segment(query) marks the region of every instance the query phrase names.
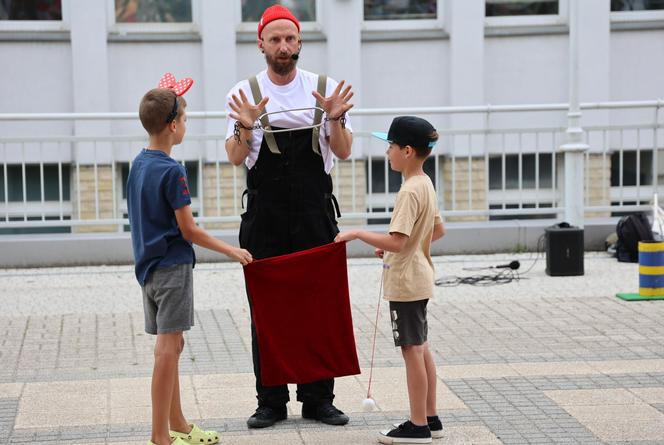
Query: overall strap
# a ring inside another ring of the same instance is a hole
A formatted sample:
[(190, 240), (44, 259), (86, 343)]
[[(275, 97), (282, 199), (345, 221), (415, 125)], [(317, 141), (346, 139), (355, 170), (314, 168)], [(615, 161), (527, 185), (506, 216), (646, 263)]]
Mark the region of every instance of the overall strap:
[[(313, 128), (312, 137), (312, 148), (315, 153), (321, 155), (319, 145), (319, 141), (320, 127)], [(327, 76), (323, 74), (318, 76), (317, 92), (322, 96), (325, 97), (326, 94)], [(321, 121), (323, 112), (319, 109), (315, 110), (313, 125), (318, 125)], [(316, 107), (320, 107), (322, 105), (316, 100)]]
[[(262, 100), (262, 95), (258, 83), (256, 76), (252, 76), (248, 80), (252, 93), (256, 105)], [(264, 132), (263, 136), (267, 144), (270, 151), (275, 154), (280, 154), (280, 152), (275, 138), (273, 133)], [(260, 121), (262, 127), (269, 130), (271, 128), (268, 117), (264, 115)], [(264, 109), (260, 111), (263, 113), (266, 111)]]

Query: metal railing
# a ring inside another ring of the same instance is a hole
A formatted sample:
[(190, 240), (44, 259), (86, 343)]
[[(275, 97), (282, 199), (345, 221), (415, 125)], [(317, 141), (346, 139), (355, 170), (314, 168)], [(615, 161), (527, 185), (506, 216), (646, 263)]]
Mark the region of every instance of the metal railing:
[[(395, 194), (401, 182), (399, 174), (391, 172), (385, 154), (385, 143), (371, 138), (369, 130), (384, 130), (394, 115), (414, 114), (429, 118), (439, 130), (440, 143), (424, 166), (437, 190), (442, 215), (449, 219), (472, 219), (541, 218), (556, 217), (562, 213), (562, 154), (560, 147), (565, 141), (567, 104), (539, 104), (533, 105), (359, 109), (352, 113), (355, 142), (351, 159), (337, 162), (332, 174), (336, 194), (342, 206), (342, 220), (363, 224), (383, 221), (389, 217)], [(5, 135), (0, 138), (0, 234), (24, 231), (77, 230), (87, 226), (111, 226), (111, 230), (124, 231), (127, 225), (124, 183), (134, 155), (147, 139), (137, 126), (137, 113), (42, 113), (38, 114), (0, 114), (0, 128)], [(585, 154), (584, 191), (586, 217), (647, 209), (653, 193), (658, 192), (662, 171), (659, 154), (664, 136), (661, 112), (664, 100), (582, 104), (585, 141), (590, 147)], [(244, 186), (245, 168), (231, 166), (227, 161), (224, 146), (225, 112), (190, 112), (187, 117), (193, 121), (184, 143), (173, 151), (173, 156), (187, 166), (193, 198), (192, 206), (200, 224), (237, 223), (242, 210), (241, 195)], [(107, 126), (100, 133), (116, 133), (112, 126), (118, 123), (124, 125), (117, 136), (97, 136), (85, 127), (88, 122)], [(30, 135), (5, 136), (24, 123), (30, 123)], [(56, 132), (82, 133), (87, 135), (52, 135)], [(49, 123), (49, 129), (39, 130), (40, 123)], [(62, 130), (52, 130), (53, 124), (62, 126)]]

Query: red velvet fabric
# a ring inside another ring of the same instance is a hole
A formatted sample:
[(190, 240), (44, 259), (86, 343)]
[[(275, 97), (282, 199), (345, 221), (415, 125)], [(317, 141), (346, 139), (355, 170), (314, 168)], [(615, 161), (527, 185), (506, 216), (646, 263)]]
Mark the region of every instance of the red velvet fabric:
[(243, 268), (252, 304), (253, 318), (258, 340), (261, 366), (261, 377), (263, 385), (270, 386), (291, 383), (309, 383), (314, 381), (360, 373), (353, 330), (348, 285), (345, 243), (333, 243), (295, 253), (254, 261)]

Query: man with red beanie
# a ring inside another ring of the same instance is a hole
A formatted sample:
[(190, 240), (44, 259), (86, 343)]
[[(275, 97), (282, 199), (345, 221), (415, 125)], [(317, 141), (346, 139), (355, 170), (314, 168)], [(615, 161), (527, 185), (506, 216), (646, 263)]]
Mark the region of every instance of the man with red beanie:
[[(251, 253), (255, 260), (303, 250), (332, 242), (338, 232), (335, 214), (339, 215), (330, 174), (335, 158), (346, 159), (351, 155), (352, 131), (346, 112), (353, 106), (349, 101), (353, 95), (350, 85), (297, 68), (297, 64), (302, 45), (299, 20), (287, 9), (279, 4), (265, 9), (258, 26), (257, 46), (265, 56), (267, 69), (235, 85), (227, 95), (229, 118), (225, 148), (233, 165), (247, 164), (247, 208), (242, 217), (239, 239), (240, 245)], [(286, 403), (290, 400), (287, 386), (264, 386), (261, 382), (259, 353), (255, 327), (252, 320), (252, 351), (258, 403), (257, 411), (246, 421), (250, 428), (266, 428), (287, 417)], [(297, 385), (297, 400), (302, 402), (302, 417), (334, 425), (345, 425), (349, 418), (333, 405), (334, 379)], [(258, 118), (264, 113), (280, 112), (259, 120), (262, 128), (294, 130), (279, 132), (264, 132), (257, 128)], [(303, 112), (281, 112), (298, 108), (311, 108)], [(297, 129), (322, 123), (319, 128)], [(315, 111), (313, 107), (320, 107), (324, 112)], [(326, 279), (324, 270), (320, 279)]]

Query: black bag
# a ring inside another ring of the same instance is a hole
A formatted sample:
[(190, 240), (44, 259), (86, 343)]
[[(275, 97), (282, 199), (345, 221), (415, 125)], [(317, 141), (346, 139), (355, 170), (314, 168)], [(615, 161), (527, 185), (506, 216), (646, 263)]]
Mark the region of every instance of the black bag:
[(637, 213), (622, 217), (617, 224), (616, 231), (618, 238), (616, 246), (616, 255), (619, 262), (638, 262), (638, 241), (653, 241), (653, 235), (650, 223), (645, 213)]

